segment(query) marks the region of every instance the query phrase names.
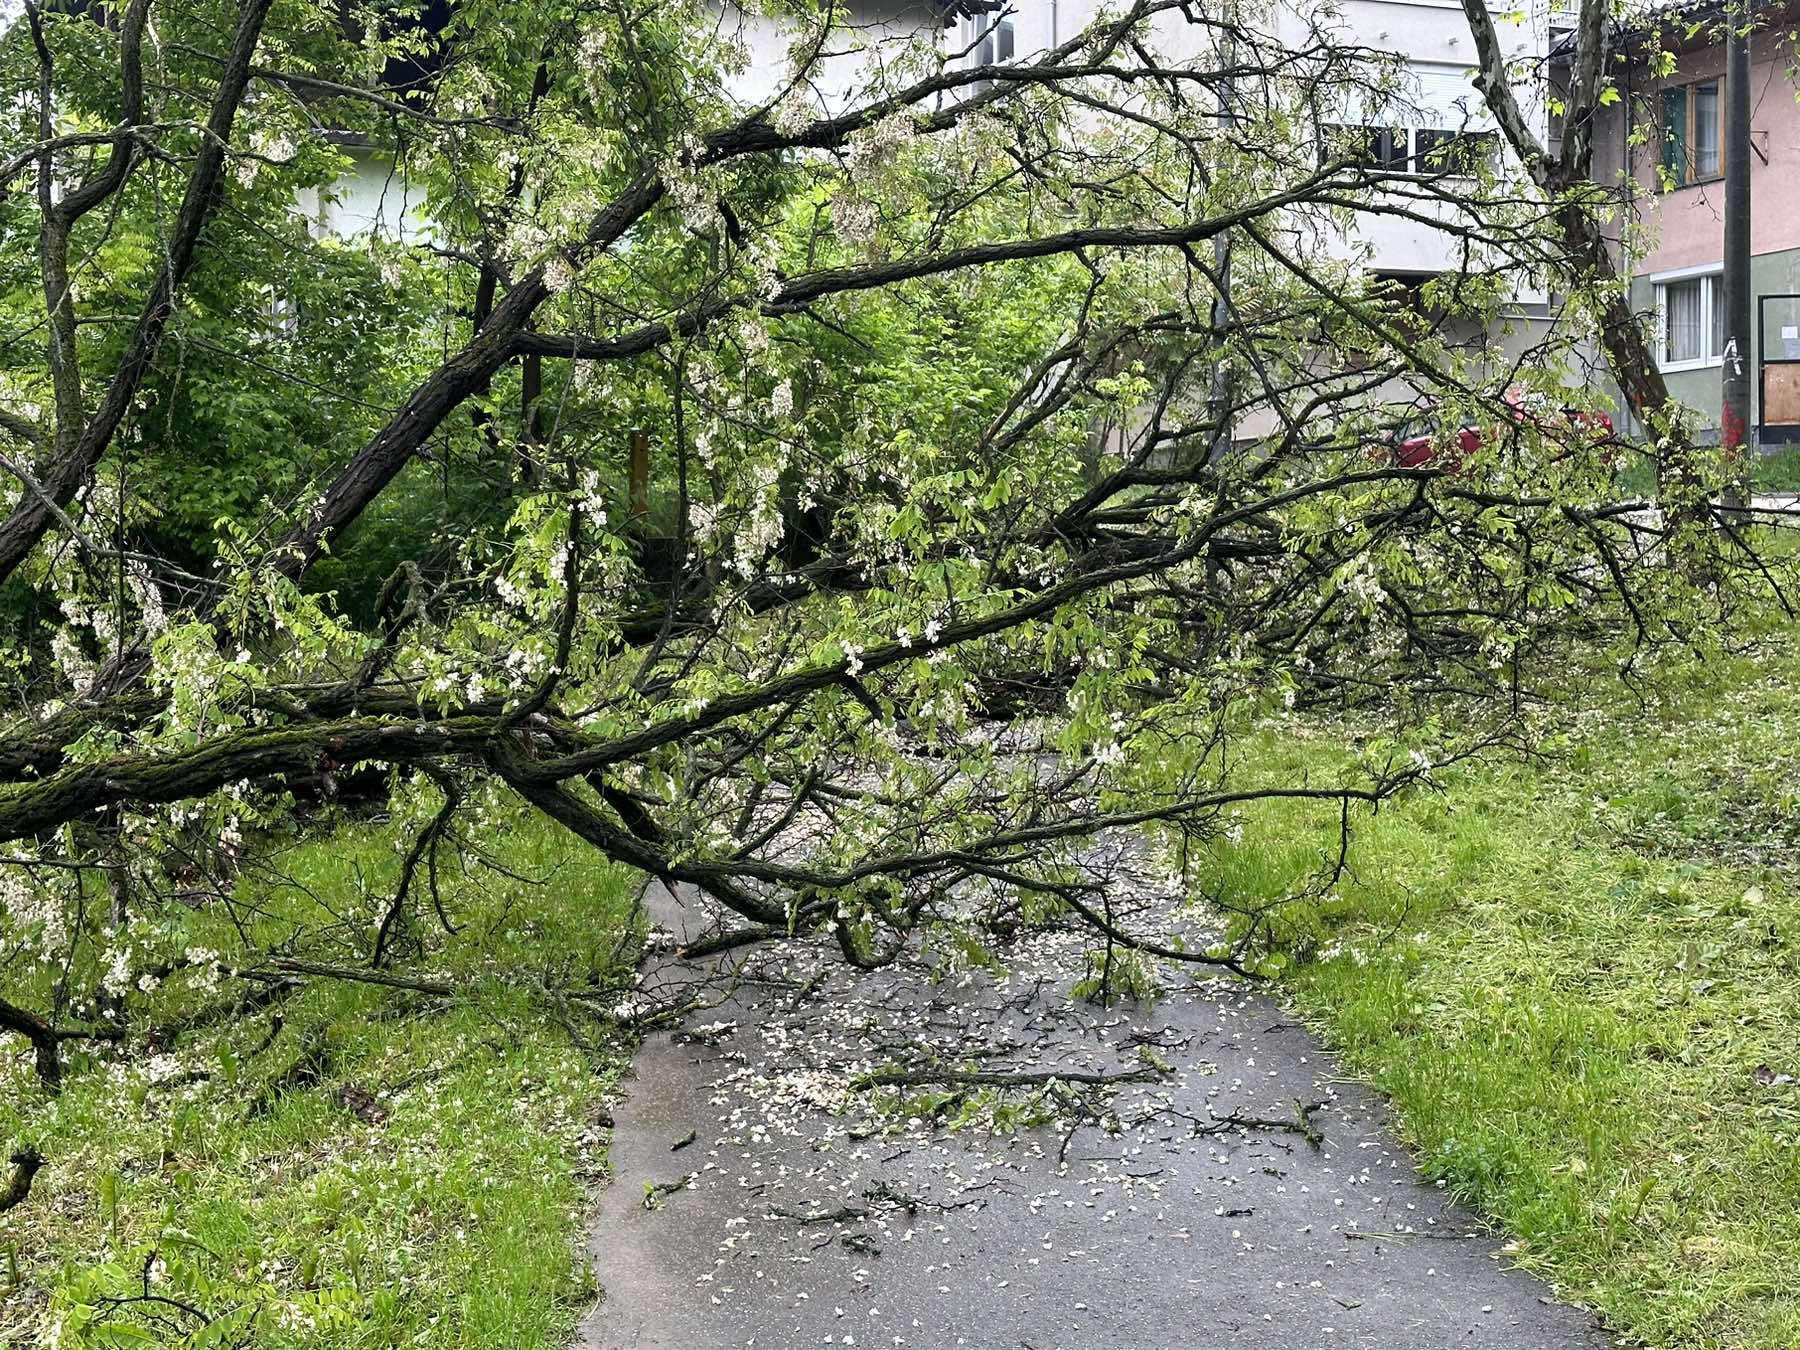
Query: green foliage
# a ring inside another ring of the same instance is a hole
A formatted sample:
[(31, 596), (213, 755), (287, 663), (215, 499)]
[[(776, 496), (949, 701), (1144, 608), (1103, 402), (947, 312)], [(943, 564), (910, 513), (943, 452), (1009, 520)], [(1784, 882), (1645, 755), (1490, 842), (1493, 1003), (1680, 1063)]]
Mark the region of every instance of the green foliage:
[(629, 1051), (578, 1005), (546, 1000), (544, 989), (622, 979), (631, 879), (579, 857), (556, 828), (495, 806), (496, 856), (444, 875), (444, 899), (460, 933), (430, 935), (429, 965), (466, 992), (449, 999), (345, 981), (316, 980), (262, 1010), (233, 1015), (243, 995), (269, 986), (221, 974), (280, 934), (319, 933), (322, 923), (364, 927), (356, 911), (391, 894), (403, 825), (343, 825), (292, 845), (237, 887), (250, 950), (217, 903), (138, 936), (177, 959), (198, 950), (208, 959), (169, 976), (152, 996), (168, 1049), (124, 1062), (78, 1057), (63, 1095), (45, 1099), (13, 1044), (0, 1067), (0, 1138), (34, 1143), (48, 1159), (28, 1202), (0, 1217), (0, 1249), (13, 1249), (18, 1278), (0, 1289), (0, 1344), (30, 1344), (55, 1326), (62, 1345), (349, 1347), (385, 1344), (558, 1347), (593, 1288), (578, 1247), (587, 1208), (583, 1185), (601, 1166), (601, 1103)]
[(1155, 963), (1141, 952), (1109, 946), (1084, 952), (1084, 974), (1074, 983), (1072, 997), (1097, 1000), (1109, 1004), (1121, 999), (1151, 1002), (1161, 993), (1161, 983)]
[[(1390, 1096), (1428, 1171), (1515, 1234), (1507, 1253), (1645, 1344), (1690, 1349), (1787, 1347), (1800, 1327), (1800, 1090), (1792, 1030), (1800, 1018), (1800, 910), (1792, 803), (1800, 785), (1800, 661), (1787, 634), (1755, 655), (1667, 669), (1644, 705), (1616, 684), (1575, 682), (1545, 720), (1544, 761), (1470, 766), (1444, 774), (1441, 792), (1398, 805), (1360, 829), (1352, 872), (1325, 901), (1289, 906), (1272, 919), (1286, 949), (1303, 957), (1286, 987), (1348, 1064)], [(1300, 883), (1334, 847), (1332, 817), (1290, 809), (1273, 812), (1261, 842), (1219, 847), (1213, 880), (1231, 896), (1277, 896)], [(1260, 739), (1256, 754), (1321, 769), (1343, 753), (1328, 739), (1294, 740), (1291, 726)]]

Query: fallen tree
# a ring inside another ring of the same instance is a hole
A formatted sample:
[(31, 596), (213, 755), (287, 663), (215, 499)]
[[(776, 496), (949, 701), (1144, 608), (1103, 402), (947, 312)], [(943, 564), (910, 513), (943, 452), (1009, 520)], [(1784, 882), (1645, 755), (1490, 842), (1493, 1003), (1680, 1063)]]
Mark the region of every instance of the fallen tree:
[[(1507, 311), (1506, 288), (1476, 278), (1547, 266), (1609, 316), (1610, 279), (1571, 252), (1566, 205), (1521, 203), (1497, 166), (1395, 173), (1321, 131), (1346, 105), (1405, 98), (1392, 60), (1340, 41), (1323, 12), (1299, 36), (1166, 0), (1138, 0), (1050, 50), (974, 67), (919, 32), (867, 52), (848, 105), (820, 92), (844, 32), (828, 9), (795, 27), (790, 69), (765, 98), (733, 92), (744, 53), (682, 6), (645, 17), (564, 4), (461, 8), (441, 73), (402, 100), (321, 75), (368, 59), (331, 34), (243, 4), (225, 50), (206, 0), (157, 4), (163, 78), (153, 107), (141, 90), (146, 3), (88, 18), (30, 11), (0, 53), (3, 78), (40, 116), (5, 148), (12, 239), (38, 228), (37, 294), (8, 302), (15, 349), (36, 353), (0, 379), (15, 482), (0, 542), (12, 652), (0, 752), (8, 972), (45, 1012), (7, 1016), (54, 1088), (71, 1020), (129, 1040), (140, 968), (179, 959), (129, 935), (174, 904), (235, 904), (225, 877), (316, 820), (287, 791), (379, 767), (415, 832), (348, 953), (231, 952), (230, 970), (326, 980), (363, 961), (370, 981), (431, 992), (421, 893), (496, 790), (560, 823), (605, 859), (701, 890), (766, 934), (828, 933), (849, 962), (875, 967), (945, 932), (980, 945), (996, 921), (1081, 925), (1103, 952), (1253, 970), (1260, 930), (1199, 950), (1118, 913), (1094, 844), (1118, 829), (1152, 831), (1179, 872), (1194, 849), (1226, 847), (1259, 803), (1328, 802), (1343, 823), (1463, 756), (1528, 742), (1533, 691), (1599, 651), (1627, 665), (1658, 644), (1700, 642), (1773, 576), (1752, 559), (1699, 581), (1655, 564), (1668, 527), (1650, 503), (1617, 490), (1618, 447), (1557, 411), (1579, 327), (1551, 326), (1523, 351), (1469, 339)], [(293, 205), (346, 169), (321, 121), (382, 141), (424, 189), (432, 230), (319, 241)], [(1235, 749), (1245, 727), (1320, 705), (1373, 718), (1361, 755), (1330, 783), (1246, 776)], [(1351, 227), (1377, 213), (1430, 224), (1465, 260), (1430, 320), (1363, 274)], [(249, 483), (201, 532), (168, 525), (188, 460)], [(1433, 455), (1397, 454), (1400, 426), (1430, 420)], [(656, 453), (652, 481), (623, 467), (636, 431)], [(668, 567), (649, 568), (652, 488)], [(819, 527), (802, 558), (786, 534), (802, 515)], [(1452, 452), (1461, 427), (1481, 428), (1477, 453)]]

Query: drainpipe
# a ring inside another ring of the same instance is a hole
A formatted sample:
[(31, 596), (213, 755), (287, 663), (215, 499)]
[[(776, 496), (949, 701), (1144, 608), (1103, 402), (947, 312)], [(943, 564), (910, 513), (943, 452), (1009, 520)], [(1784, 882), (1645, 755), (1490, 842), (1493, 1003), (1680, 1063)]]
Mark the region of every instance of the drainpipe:
[(1749, 8), (1747, 0), (1730, 0), (1726, 12), (1726, 112), (1724, 142), (1725, 202), (1723, 257), (1723, 323), (1725, 346), (1722, 364), (1721, 445), (1728, 477), (1723, 502), (1728, 509), (1743, 510), (1748, 504), (1755, 447), (1749, 439), (1751, 334), (1751, 166)]
[(1050, 33), (1049, 46), (1053, 49), (1059, 45), (1059, 0), (1050, 0), (1049, 13)]

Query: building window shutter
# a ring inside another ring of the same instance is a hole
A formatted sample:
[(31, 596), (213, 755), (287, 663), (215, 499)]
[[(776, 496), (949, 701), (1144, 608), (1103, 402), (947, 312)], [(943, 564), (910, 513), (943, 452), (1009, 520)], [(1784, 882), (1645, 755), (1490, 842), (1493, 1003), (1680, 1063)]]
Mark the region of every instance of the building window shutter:
[(1684, 184), (1688, 180), (1687, 123), (1687, 89), (1678, 87), (1665, 89), (1662, 94), (1664, 147), (1663, 166), (1671, 182), (1676, 185)]

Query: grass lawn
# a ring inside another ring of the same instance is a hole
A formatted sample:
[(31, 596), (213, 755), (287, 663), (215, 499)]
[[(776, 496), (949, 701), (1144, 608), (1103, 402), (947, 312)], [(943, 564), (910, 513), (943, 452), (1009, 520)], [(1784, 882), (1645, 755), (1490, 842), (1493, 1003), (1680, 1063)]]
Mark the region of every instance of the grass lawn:
[[(1543, 759), (1466, 765), (1366, 824), (1336, 897), (1282, 911), (1286, 994), (1357, 1073), (1389, 1094), (1427, 1169), (1508, 1231), (1511, 1256), (1648, 1345), (1790, 1350), (1800, 1341), (1800, 643), (1791, 637), (1750, 657), (1661, 671), (1651, 703), (1608, 680), (1577, 681)], [(74, 1056), (63, 1095), (44, 1096), (16, 1037), (0, 1046), (0, 1142), (34, 1144), (48, 1160), (27, 1202), (0, 1216), (0, 1348), (38, 1345), (55, 1325), (61, 1346), (559, 1347), (593, 1290), (578, 1244), (604, 1137), (601, 1108), (629, 1050), (547, 989), (627, 986), (620, 945), (635, 884), (542, 819), (493, 799), (479, 830), (497, 856), (445, 875), (452, 936), (420, 914), (427, 966), (458, 990), (453, 997), (317, 978), (281, 1002), (226, 1016), (246, 986), (174, 976), (155, 992), (157, 1025), (187, 1030), (120, 1063)], [(192, 910), (162, 942), (216, 949), (227, 965), (305, 934), (305, 956), (359, 965), (369, 919), (391, 892), (407, 830), (349, 823), (280, 857), (281, 875), (239, 877), (240, 935), (216, 904)], [(1275, 806), (1207, 862), (1226, 897), (1256, 903), (1316, 871), (1336, 815)], [(1263, 768), (1318, 772), (1347, 753), (1338, 730), (1297, 719), (1263, 731), (1253, 753)]]
[[(1586, 709), (1568, 718), (1567, 739), (1541, 763), (1472, 765), (1446, 777), (1443, 790), (1386, 810), (1362, 832), (1353, 875), (1326, 904), (1289, 907), (1282, 920), (1298, 959), (1287, 976), (1287, 994), (1356, 1073), (1389, 1094), (1426, 1168), (1515, 1236), (1506, 1250), (1569, 1297), (1600, 1310), (1612, 1327), (1655, 1347), (1800, 1347), (1800, 759), (1800, 645), (1789, 640), (1757, 657), (1674, 671), (1657, 699), (1643, 706), (1603, 678), (1580, 690)], [(1332, 818), (1287, 810), (1214, 859), (1217, 882), (1244, 899), (1274, 893), (1316, 866)], [(1269, 732), (1258, 757), (1318, 767), (1338, 753), (1292, 733)]]
[[(44, 1096), (15, 1037), (0, 1047), (0, 1142), (34, 1144), (47, 1159), (27, 1202), (0, 1216), (0, 1348), (54, 1343), (62, 1346), (503, 1347), (528, 1350), (560, 1346), (593, 1290), (578, 1244), (602, 1150), (602, 1101), (623, 1065), (625, 1047), (594, 1043), (591, 1019), (545, 998), (543, 987), (603, 982), (620, 968), (614, 945), (626, 925), (633, 884), (543, 819), (494, 803), (488, 820), (497, 863), (447, 871), (443, 900), (460, 933), (428, 932), (426, 966), (462, 991), (451, 998), (322, 978), (262, 1010), (222, 1017), (247, 986), (228, 978), (215, 990), (178, 976), (156, 991), (158, 1025), (216, 1018), (120, 1065), (73, 1060), (62, 1096)], [(280, 861), (291, 880), (240, 877), (236, 894), (258, 947), (307, 931), (306, 956), (363, 965), (348, 937), (359, 911), (390, 895), (400, 856), (395, 829), (362, 824), (290, 850)], [(186, 918), (177, 943), (211, 947), (230, 965), (244, 946), (215, 903)]]
[[(1783, 494), (1800, 492), (1800, 447), (1783, 446), (1763, 451), (1754, 458), (1751, 465), (1752, 490), (1760, 493)], [(1627, 492), (1649, 496), (1655, 492), (1655, 471), (1647, 461), (1633, 458), (1621, 471), (1619, 483)]]

